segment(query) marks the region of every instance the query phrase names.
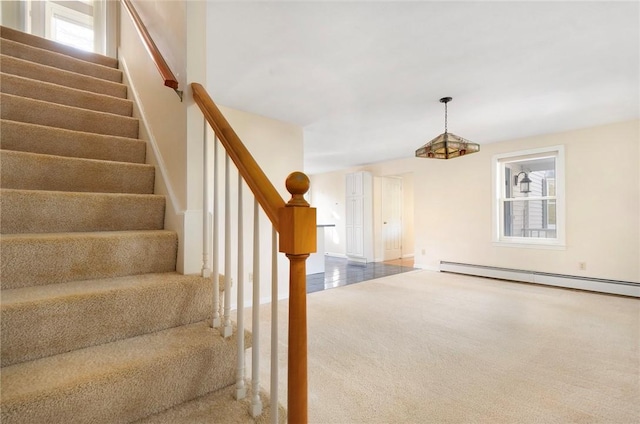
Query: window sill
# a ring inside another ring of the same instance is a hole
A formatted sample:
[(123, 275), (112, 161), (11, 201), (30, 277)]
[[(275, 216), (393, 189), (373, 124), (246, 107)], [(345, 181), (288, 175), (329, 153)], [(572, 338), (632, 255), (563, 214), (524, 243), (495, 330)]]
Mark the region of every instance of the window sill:
[(530, 249), (553, 250), (566, 250), (566, 245), (563, 243), (537, 243), (514, 241), (493, 241), (493, 246), (498, 247), (523, 248)]

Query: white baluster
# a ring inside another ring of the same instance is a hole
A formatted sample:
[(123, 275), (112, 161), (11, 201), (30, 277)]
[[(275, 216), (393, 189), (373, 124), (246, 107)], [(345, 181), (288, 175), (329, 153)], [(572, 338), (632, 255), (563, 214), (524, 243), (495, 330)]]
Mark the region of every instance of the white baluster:
[(219, 282), (219, 256), (218, 252), (219, 246), (219, 225), (218, 221), (219, 209), (218, 170), (218, 141), (217, 136), (214, 135), (213, 182), (213, 196), (212, 227), (213, 227), (212, 238), (213, 251), (211, 260), (212, 264), (213, 288), (213, 312), (212, 327), (216, 328), (221, 326), (220, 311)]
[(260, 299), (260, 248), (259, 225), (259, 205), (257, 199), (254, 200), (253, 257), (253, 288), (252, 311), (252, 331), (253, 335), (252, 350), (252, 390), (251, 413), (252, 417), (256, 417), (262, 413), (262, 403), (259, 396), (259, 353), (260, 325), (259, 321)]
[(210, 200), (209, 185), (209, 167), (207, 129), (207, 124), (206, 120), (203, 120), (203, 242), (202, 265), (201, 276), (208, 279), (211, 275), (211, 270), (209, 267), (209, 248), (210, 244), (209, 207)]
[(230, 219), (231, 215), (230, 188), (230, 180), (229, 176), (230, 170), (230, 159), (227, 153), (225, 156), (225, 258), (224, 281), (225, 285), (224, 300), (224, 317), (223, 337), (230, 337), (232, 334), (232, 328), (230, 316), (231, 284), (231, 226)]
[(245, 366), (244, 329), (244, 260), (243, 227), (243, 209), (242, 186), (242, 177), (238, 173), (238, 204), (237, 208), (238, 230), (238, 239), (237, 243), (238, 247), (237, 256), (237, 331), (237, 362), (236, 385), (236, 400), (243, 399), (246, 395), (246, 390), (244, 376)]
[(271, 404), (271, 420), (272, 424), (278, 424), (279, 420), (278, 399), (278, 347), (278, 259), (277, 232), (274, 226), (272, 229), (272, 279), (271, 283), (272, 287), (271, 302), (271, 370), (270, 394)]

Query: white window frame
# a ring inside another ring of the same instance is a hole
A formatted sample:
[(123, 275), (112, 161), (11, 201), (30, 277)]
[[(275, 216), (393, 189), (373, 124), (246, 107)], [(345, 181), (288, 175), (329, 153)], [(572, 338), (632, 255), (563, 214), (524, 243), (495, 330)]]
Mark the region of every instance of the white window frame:
[[(57, 17), (72, 24), (90, 29), (93, 34), (93, 42), (90, 50), (86, 51), (96, 52), (96, 44), (101, 43), (96, 41), (97, 32), (95, 30), (93, 16), (83, 13), (72, 8), (67, 5), (56, 3), (52, 1), (47, 1), (45, 4), (45, 37), (55, 41), (60, 41), (55, 38), (54, 18)], [(92, 5), (92, 1), (82, 0), (78, 0), (87, 4)]]
[[(495, 246), (564, 250), (566, 246), (565, 239), (566, 232), (565, 209), (565, 168), (564, 145), (553, 146), (494, 155), (492, 160), (492, 241)], [(521, 160), (539, 159), (554, 157), (556, 166), (555, 172), (556, 206), (556, 238), (517, 237), (504, 235), (504, 200), (506, 196), (504, 184), (505, 163)]]

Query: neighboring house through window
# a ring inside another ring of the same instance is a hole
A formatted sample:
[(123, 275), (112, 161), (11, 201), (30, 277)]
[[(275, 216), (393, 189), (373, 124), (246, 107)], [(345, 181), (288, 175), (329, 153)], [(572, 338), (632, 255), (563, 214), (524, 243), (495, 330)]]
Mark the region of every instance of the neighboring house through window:
[(564, 201), (564, 146), (552, 146), (552, 147), (501, 154), (493, 157), (493, 193), (494, 197), (493, 214), (493, 241), (498, 244), (526, 247), (563, 248), (565, 244)]

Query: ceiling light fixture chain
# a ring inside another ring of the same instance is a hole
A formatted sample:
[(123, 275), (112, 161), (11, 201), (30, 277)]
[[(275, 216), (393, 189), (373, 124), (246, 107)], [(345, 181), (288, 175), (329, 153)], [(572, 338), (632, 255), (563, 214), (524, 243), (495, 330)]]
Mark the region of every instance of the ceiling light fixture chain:
[(440, 99), (440, 102), (444, 103), (445, 107), (445, 133), (449, 132), (448, 131), (448, 110), (447, 103), (453, 99), (450, 97), (444, 97)]

